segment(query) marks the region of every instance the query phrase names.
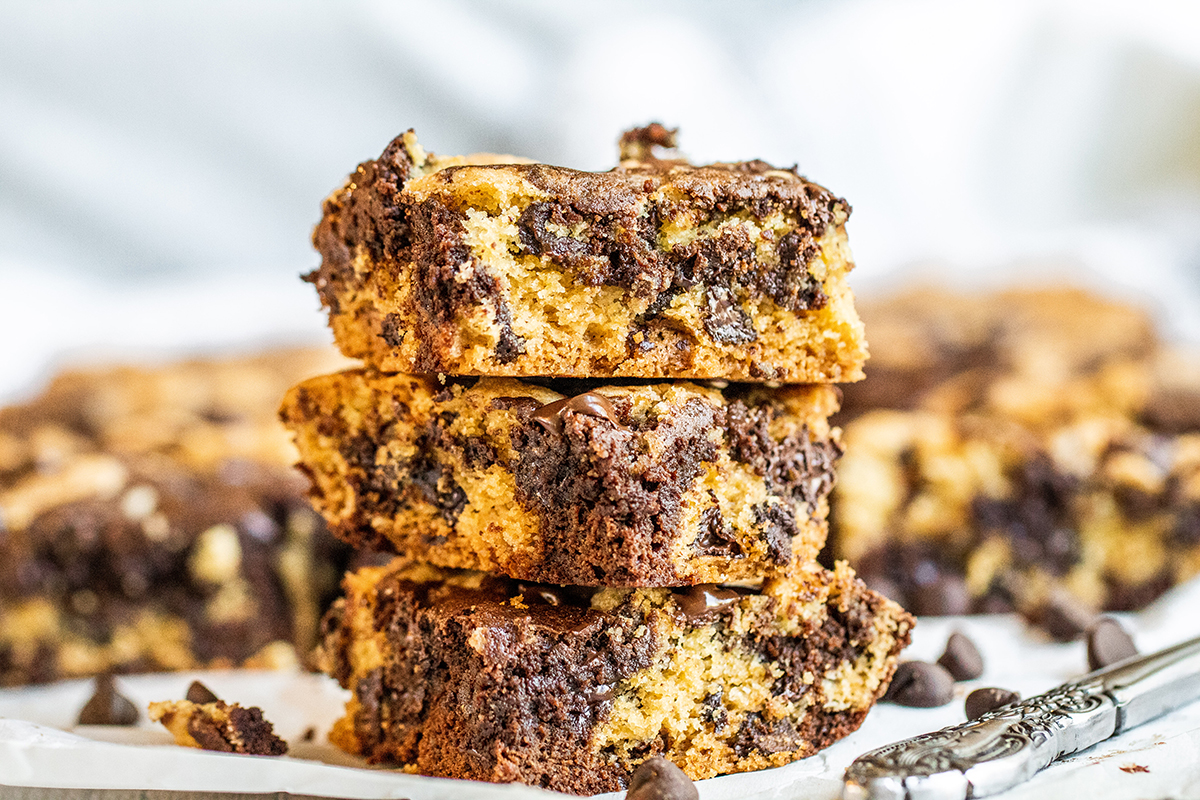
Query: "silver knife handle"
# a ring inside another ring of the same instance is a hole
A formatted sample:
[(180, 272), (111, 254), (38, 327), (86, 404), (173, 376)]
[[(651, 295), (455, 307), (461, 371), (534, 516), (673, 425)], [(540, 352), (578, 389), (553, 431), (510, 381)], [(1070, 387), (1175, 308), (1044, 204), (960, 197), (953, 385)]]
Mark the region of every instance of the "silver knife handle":
[(1088, 747), (1111, 736), (1116, 729), (1117, 707), (1098, 682), (1074, 682), (1019, 704), (985, 714), (976, 720), (879, 748), (857, 759), (847, 771), (843, 796), (849, 800), (953, 800), (995, 793), (1027, 779), (1059, 757)]
[(1200, 636), (1151, 655), (1125, 661), (1091, 674), (1104, 682), (1105, 690), (1118, 704), (1118, 733), (1137, 726), (1196, 699), (1200, 699)]
[(1029, 778), (1056, 759), (1074, 753), (1200, 697), (1200, 637), (1157, 653), (1122, 662), (1020, 703), (999, 709), (972, 721), (876, 749), (857, 759), (846, 772), (843, 796), (847, 800), (957, 800), (984, 796), (1005, 790)]

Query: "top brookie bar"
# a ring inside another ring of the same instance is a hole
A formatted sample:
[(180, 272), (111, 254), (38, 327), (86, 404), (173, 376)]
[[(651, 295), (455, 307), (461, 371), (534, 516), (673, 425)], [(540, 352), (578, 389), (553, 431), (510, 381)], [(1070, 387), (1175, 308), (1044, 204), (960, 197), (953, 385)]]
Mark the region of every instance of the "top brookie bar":
[(381, 371), (456, 375), (677, 378), (828, 383), (860, 380), (867, 346), (845, 277), (852, 265), (843, 227), (850, 210), (847, 203), (788, 169), (777, 169), (761, 161), (693, 166), (682, 160), (654, 158), (654, 145), (673, 146), (674, 133), (654, 125), (625, 134), (620, 166), (606, 173), (591, 173), (495, 156), (447, 158), (425, 153), (411, 131), (395, 139), (376, 161), (365, 162), (327, 201), (314, 239), (323, 264), (307, 278), (317, 286), (341, 351)]

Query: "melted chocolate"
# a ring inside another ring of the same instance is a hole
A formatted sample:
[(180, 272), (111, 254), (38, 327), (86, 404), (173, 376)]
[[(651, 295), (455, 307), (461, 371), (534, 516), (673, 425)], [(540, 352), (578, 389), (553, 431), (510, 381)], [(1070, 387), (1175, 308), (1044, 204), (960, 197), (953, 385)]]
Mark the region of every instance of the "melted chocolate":
[(689, 621), (693, 622), (705, 619), (730, 608), (736, 603), (740, 596), (735, 590), (711, 584), (701, 584), (688, 587), (685, 593), (673, 593), (676, 604)]
[(535, 410), (531, 416), (533, 420), (542, 425), (547, 431), (561, 435), (564, 415), (569, 412), (605, 419), (621, 430), (629, 430), (618, 421), (614, 407), (608, 399), (602, 395), (589, 391), (571, 398), (566, 398), (546, 404)]

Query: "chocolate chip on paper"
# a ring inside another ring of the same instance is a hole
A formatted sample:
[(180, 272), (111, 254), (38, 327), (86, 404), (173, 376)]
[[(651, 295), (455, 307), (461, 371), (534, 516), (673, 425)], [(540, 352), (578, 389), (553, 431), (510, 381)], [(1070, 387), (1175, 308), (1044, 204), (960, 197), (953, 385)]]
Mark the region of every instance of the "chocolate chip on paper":
[(204, 684), (195, 679), (189, 686), (184, 699), (196, 704), (206, 704), (220, 701), (218, 696)]
[(930, 582), (916, 587), (910, 594), (910, 610), (917, 615), (946, 616), (967, 614), (970, 610), (971, 598), (965, 580), (960, 576), (952, 574), (942, 574)]
[(965, 712), (968, 720), (975, 720), (987, 713), (1019, 700), (1021, 696), (1016, 692), (998, 687), (987, 687), (974, 690), (967, 697), (965, 701)]
[(1055, 640), (1061, 642), (1073, 641), (1081, 637), (1096, 618), (1095, 612), (1066, 592), (1056, 592), (1035, 612), (1030, 621), (1042, 628)]
[(138, 709), (134, 703), (116, 691), (113, 676), (106, 674), (96, 677), (92, 696), (80, 711), (77, 724), (82, 725), (107, 725), (132, 726), (138, 722), (140, 715)]
[(1137, 655), (1138, 651), (1131, 636), (1115, 618), (1105, 616), (1098, 619), (1087, 629), (1087, 654), (1089, 670), (1099, 669)]
[(936, 663), (946, 669), (956, 681), (972, 680), (981, 676), (984, 668), (982, 656), (973, 641), (960, 632), (954, 631), (948, 639), (945, 650)]
[(919, 661), (908, 661), (899, 665), (882, 701), (910, 707), (929, 708), (943, 706), (953, 698), (954, 678), (943, 666)]
[(654, 756), (641, 764), (631, 777), (626, 795), (626, 800), (698, 800), (699, 794), (692, 780), (678, 767), (661, 756)]

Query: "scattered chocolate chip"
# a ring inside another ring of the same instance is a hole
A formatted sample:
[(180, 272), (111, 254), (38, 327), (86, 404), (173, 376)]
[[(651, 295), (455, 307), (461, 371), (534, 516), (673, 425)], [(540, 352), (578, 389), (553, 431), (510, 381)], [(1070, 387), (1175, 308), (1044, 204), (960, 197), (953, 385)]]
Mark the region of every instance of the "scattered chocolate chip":
[(219, 698), (205, 685), (198, 680), (192, 682), (189, 687), (185, 696), (188, 701), (197, 704), (202, 704), (218, 702)]
[(1067, 642), (1079, 639), (1096, 618), (1094, 612), (1067, 593), (1061, 592), (1054, 594), (1046, 603), (1031, 616), (1030, 621), (1044, 629), (1051, 637), (1060, 642)]
[(1087, 654), (1089, 670), (1099, 669), (1137, 655), (1138, 651), (1131, 636), (1115, 618), (1105, 616), (1098, 619), (1087, 629)]
[(641, 764), (631, 777), (626, 795), (626, 800), (698, 800), (699, 794), (692, 780), (678, 767), (661, 756), (654, 756)]
[(882, 700), (904, 706), (926, 708), (943, 706), (952, 700), (954, 679), (946, 669), (936, 664), (917, 661), (908, 661), (900, 664)]
[(700, 584), (689, 587), (686, 592), (673, 594), (676, 603), (685, 616), (692, 621), (699, 621), (728, 608), (737, 602), (739, 595), (736, 591), (711, 584)]
[(970, 611), (971, 599), (966, 583), (962, 576), (950, 574), (943, 574), (931, 582), (917, 587), (911, 591), (909, 610), (920, 616), (941, 616), (966, 614)]
[(1017, 701), (1021, 698), (1018, 693), (1005, 689), (993, 687), (975, 689), (967, 697), (965, 701), (965, 710), (968, 720), (975, 720), (987, 713)]
[(311, 742), (315, 740), (316, 736), (316, 728), (310, 725), (303, 733), (301, 737), (301, 741), (306, 742)]
[(534, 421), (540, 424), (548, 431), (557, 434), (562, 432), (563, 414), (570, 412), (605, 419), (621, 430), (629, 430), (619, 422), (613, 404), (605, 396), (592, 392), (586, 392), (577, 396), (548, 403), (536, 409), (531, 416)]
[(957, 631), (952, 633), (948, 639), (944, 653), (939, 658), (936, 663), (946, 669), (956, 681), (970, 680), (980, 677), (983, 672), (983, 659), (976, 645), (965, 635)]
[(140, 714), (135, 704), (115, 690), (114, 680), (111, 675), (96, 676), (93, 694), (80, 711), (77, 724), (82, 725), (110, 725), (131, 726), (138, 722)]

